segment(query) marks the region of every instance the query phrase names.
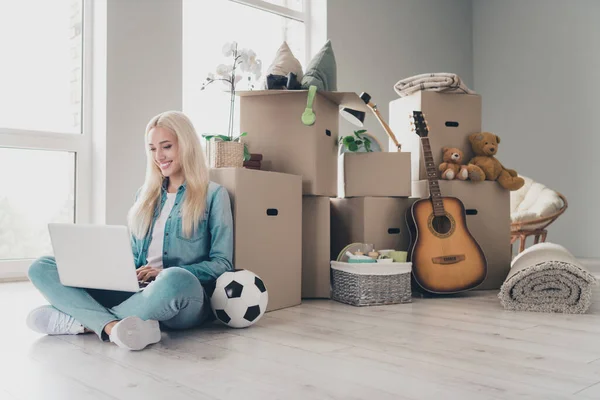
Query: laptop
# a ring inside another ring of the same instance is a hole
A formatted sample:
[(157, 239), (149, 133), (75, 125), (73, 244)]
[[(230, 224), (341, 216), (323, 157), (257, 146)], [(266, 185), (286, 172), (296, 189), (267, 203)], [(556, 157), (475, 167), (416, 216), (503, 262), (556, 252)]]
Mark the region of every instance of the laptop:
[(100, 289), (131, 292), (137, 292), (143, 289), (148, 283), (138, 282), (134, 259), (130, 242), (130, 234), (127, 226), (81, 224), (49, 223), (48, 228), (56, 262), (60, 281), (63, 285), (91, 289)]

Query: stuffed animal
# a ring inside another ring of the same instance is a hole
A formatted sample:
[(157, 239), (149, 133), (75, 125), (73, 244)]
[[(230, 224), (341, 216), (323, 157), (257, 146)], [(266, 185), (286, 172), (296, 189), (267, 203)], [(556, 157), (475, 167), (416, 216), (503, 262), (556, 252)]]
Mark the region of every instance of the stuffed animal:
[(465, 180), (469, 177), (468, 172), (466, 165), (462, 164), (464, 155), (463, 155), (462, 151), (457, 148), (453, 148), (443, 147), (442, 151), (443, 153), (443, 162), (439, 166), (439, 170), (441, 173), (441, 179), (452, 180), (456, 177), (461, 180)]
[(524, 180), (519, 176), (515, 170), (505, 168), (494, 156), (497, 152), (500, 139), (498, 136), (488, 132), (470, 134), (469, 139), (475, 156), (469, 161), (468, 166), (470, 180), (477, 181), (487, 180), (496, 181), (504, 188), (510, 190), (519, 190), (524, 184)]

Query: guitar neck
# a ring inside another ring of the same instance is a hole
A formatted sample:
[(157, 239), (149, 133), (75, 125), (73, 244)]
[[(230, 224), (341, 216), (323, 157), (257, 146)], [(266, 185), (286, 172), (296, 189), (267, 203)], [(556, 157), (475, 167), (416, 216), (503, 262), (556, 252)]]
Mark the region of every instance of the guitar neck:
[(426, 167), (427, 177), (430, 195), (431, 200), (433, 204), (434, 216), (441, 216), (445, 215), (445, 211), (438, 181), (438, 170), (435, 164), (431, 149), (430, 143), (428, 137), (421, 137), (422, 146), (424, 158), (424, 163)]

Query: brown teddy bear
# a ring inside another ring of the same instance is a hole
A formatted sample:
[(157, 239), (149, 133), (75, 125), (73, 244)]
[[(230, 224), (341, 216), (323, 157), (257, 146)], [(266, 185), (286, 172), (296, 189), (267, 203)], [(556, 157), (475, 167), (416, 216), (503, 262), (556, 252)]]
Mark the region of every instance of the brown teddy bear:
[(497, 180), (502, 187), (509, 190), (519, 190), (524, 184), (524, 180), (519, 176), (515, 170), (505, 168), (494, 156), (497, 152), (500, 139), (498, 136), (488, 132), (473, 133), (468, 137), (475, 155), (469, 162), (468, 165), (469, 176), (471, 180), (476, 181), (490, 180), (492, 181)]
[(442, 151), (443, 153), (443, 162), (439, 166), (439, 170), (441, 173), (441, 179), (452, 180), (456, 177), (461, 180), (465, 180), (469, 177), (468, 171), (466, 165), (462, 164), (464, 155), (463, 155), (462, 151), (457, 148), (453, 148), (443, 147)]

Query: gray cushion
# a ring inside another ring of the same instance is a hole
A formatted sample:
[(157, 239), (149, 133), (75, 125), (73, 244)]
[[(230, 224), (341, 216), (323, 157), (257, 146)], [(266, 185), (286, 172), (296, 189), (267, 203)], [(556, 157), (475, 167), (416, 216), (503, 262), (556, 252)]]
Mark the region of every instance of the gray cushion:
[(325, 44), (313, 58), (310, 62), (302, 79), (301, 84), (303, 89), (307, 89), (312, 85), (316, 85), (318, 90), (327, 91), (337, 91), (337, 69), (335, 57), (330, 39)]

